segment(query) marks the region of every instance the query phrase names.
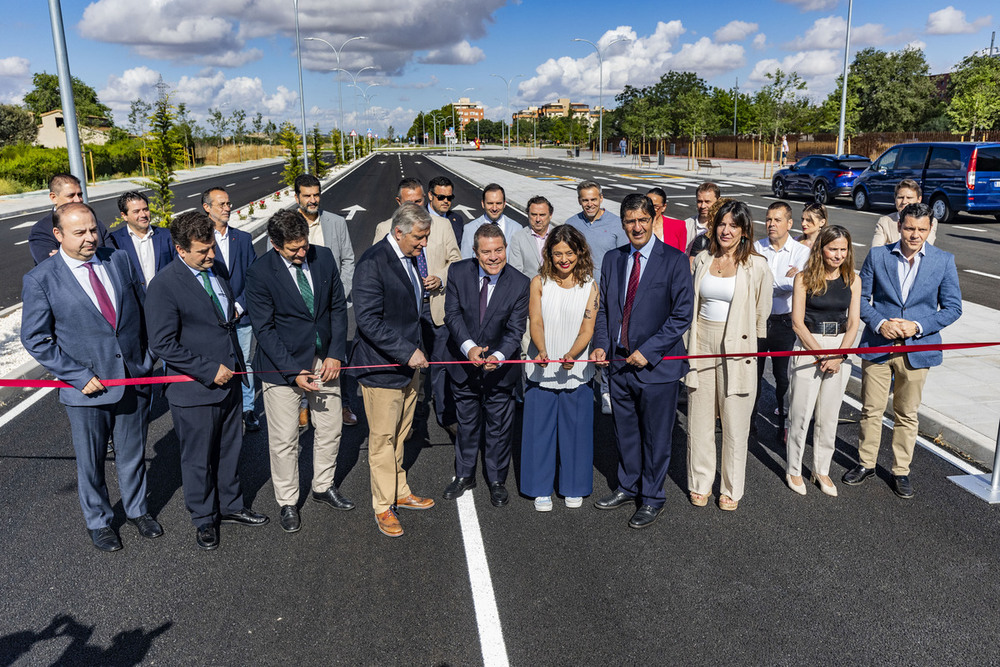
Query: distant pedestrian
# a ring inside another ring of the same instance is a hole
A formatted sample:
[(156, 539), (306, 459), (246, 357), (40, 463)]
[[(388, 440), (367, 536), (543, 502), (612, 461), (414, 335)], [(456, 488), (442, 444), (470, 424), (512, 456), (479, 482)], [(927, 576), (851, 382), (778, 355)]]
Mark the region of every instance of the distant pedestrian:
[(619, 145), (620, 153), (620, 157), (625, 158), (627, 155), (627, 141), (624, 137), (620, 140)]
[[(891, 244), (899, 241), (899, 226), (900, 212), (907, 206), (921, 201), (922, 192), (918, 183), (911, 179), (903, 179), (895, 186), (894, 195), (894, 201), (896, 212), (882, 216), (877, 220), (871, 246), (872, 248)], [(931, 217), (931, 233), (927, 238), (927, 243), (934, 244), (936, 240), (937, 220)]]
[(811, 202), (804, 206), (801, 219), (801, 223), (803, 234), (795, 240), (808, 248), (812, 248), (821, 231), (828, 224), (828, 215), (825, 205), (817, 202)]
[(780, 164), (783, 166), (787, 163), (787, 157), (789, 150), (789, 146), (786, 135), (782, 135), (781, 152)]

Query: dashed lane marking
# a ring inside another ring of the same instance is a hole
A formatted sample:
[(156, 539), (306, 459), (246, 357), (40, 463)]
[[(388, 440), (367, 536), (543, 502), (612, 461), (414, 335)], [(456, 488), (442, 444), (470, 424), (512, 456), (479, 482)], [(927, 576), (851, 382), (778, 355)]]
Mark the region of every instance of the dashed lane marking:
[(198, 197), (202, 196), (202, 193), (194, 193), (192, 194), (187, 196), (187, 198), (191, 198)]
[(233, 183), (227, 184), (226, 183), (225, 187), (232, 187), (236, 186), (236, 183), (234, 181)]
[(53, 388), (42, 388), (31, 396), (24, 400), (14, 407), (9, 410), (0, 417), (0, 429), (21, 414), (44, 397), (53, 391)]
[(975, 232), (982, 233), (986, 233), (990, 230), (985, 229), (955, 225), (951, 227), (954, 229), (958, 229)]
[(1000, 276), (997, 275), (970, 269), (964, 269), (963, 271), (967, 273), (971, 273), (972, 274), (995, 279), (1000, 280)]

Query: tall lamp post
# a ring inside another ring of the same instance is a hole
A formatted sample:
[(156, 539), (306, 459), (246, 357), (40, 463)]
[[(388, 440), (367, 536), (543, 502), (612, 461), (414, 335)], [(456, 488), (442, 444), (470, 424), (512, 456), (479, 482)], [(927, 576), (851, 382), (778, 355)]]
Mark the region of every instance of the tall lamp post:
[(444, 124), (444, 118), (435, 114), (431, 114), (432, 119), (434, 124), (434, 143), (433, 145), (437, 146), (437, 122), (440, 120)]
[(304, 173), (309, 173), (308, 160), (308, 152), (306, 132), (305, 107), (304, 102), (304, 91), (302, 75), (301, 42), (299, 34), (298, 0), (293, 0), (296, 38), (296, 53), (298, 69), (298, 76), (301, 118), (302, 141), (303, 153), (302, 157), (303, 163)]
[(846, 112), (849, 57), (851, 22), (853, 0), (849, 0), (844, 59), (844, 63), (842, 79), (842, 95), (840, 113), (837, 152), (838, 156), (844, 154), (844, 143)]
[(337, 58), (339, 111), (340, 121), (339, 125), (340, 135), (341, 157), (342, 162), (346, 160), (346, 153), (344, 131), (343, 127), (344, 123), (344, 118), (340, 69), (341, 65), (340, 58), (341, 53), (348, 43), (352, 41), (366, 39), (366, 36), (354, 36), (345, 41), (339, 49), (335, 47), (329, 42), (324, 39), (313, 37), (307, 37), (304, 41), (318, 41), (323, 43), (330, 47), (334, 52)]
[[(505, 83), (506, 91), (506, 117), (503, 122), (509, 121), (510, 116), (509, 91), (510, 85), (516, 78), (524, 76), (520, 74), (516, 75), (509, 80), (506, 78), (497, 74), (492, 74), (490, 75), (501, 79)], [(507, 152), (510, 153), (510, 135), (508, 127), (507, 136)]]
[[(603, 145), (604, 141), (603, 132), (603, 51), (596, 44), (588, 40), (580, 38), (574, 38), (572, 41), (584, 42), (592, 46), (597, 53), (599, 61), (599, 124), (598, 161), (601, 162), (603, 157)], [(611, 46), (619, 42), (632, 40), (627, 37), (620, 37), (605, 45), (604, 52)]]
[[(353, 73), (348, 70), (340, 68), (334, 68), (334, 70), (346, 73), (350, 76), (352, 81), (351, 85), (355, 88), (360, 91), (357, 82), (358, 77), (360, 77), (361, 73), (368, 69), (375, 70), (376, 68), (372, 66), (367, 66), (358, 70), (357, 73)], [(357, 112), (356, 97), (355, 98), (355, 114), (357, 117)]]

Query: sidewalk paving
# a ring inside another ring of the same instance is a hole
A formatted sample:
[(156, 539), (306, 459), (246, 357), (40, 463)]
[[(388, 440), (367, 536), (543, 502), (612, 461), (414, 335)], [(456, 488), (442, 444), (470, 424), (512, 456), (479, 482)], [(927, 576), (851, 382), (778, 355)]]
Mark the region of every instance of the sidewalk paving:
[[(1000, 346), (945, 352), (944, 363), (930, 371), (919, 413), (921, 434), (938, 443), (953, 448), (988, 468), (992, 466), (1000, 421), (1000, 396), (995, 392), (1000, 383)], [(493, 181), (504, 185), (509, 203), (522, 210), (530, 197), (541, 194), (551, 200), (555, 209), (554, 221), (561, 222), (579, 211), (575, 190), (547, 181), (512, 173), (484, 164), (481, 157), (501, 157), (500, 151), (483, 151), (478, 154), (464, 153), (429, 156), (435, 162), (460, 174), (480, 187)], [(735, 180), (767, 186), (771, 180), (761, 178), (763, 166), (752, 162), (712, 159), (723, 168), (710, 177), (686, 170), (686, 158), (666, 157), (664, 167), (650, 170), (633, 164), (632, 158), (604, 153), (602, 164), (625, 169), (638, 169), (644, 172), (709, 180)], [(942, 331), (944, 343), (1000, 341), (1000, 311), (963, 300), (963, 315), (957, 322)], [(597, 164), (586, 152), (576, 159), (565, 158), (565, 150), (541, 149), (534, 157), (561, 160), (578, 165)], [(849, 395), (860, 398), (860, 370), (847, 387)], [(512, 149), (509, 156), (531, 159), (527, 149)], [(621, 191), (613, 190), (605, 198), (615, 206), (621, 203), (613, 198)], [(886, 415), (891, 418), (891, 401)]]

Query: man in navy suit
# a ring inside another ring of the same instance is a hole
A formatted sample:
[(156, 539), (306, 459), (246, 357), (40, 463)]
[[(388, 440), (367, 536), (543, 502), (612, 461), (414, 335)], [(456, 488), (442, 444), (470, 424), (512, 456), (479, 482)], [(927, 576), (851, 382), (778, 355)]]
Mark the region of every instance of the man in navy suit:
[[(69, 203), (83, 203), (83, 194), (81, 184), (77, 177), (67, 173), (60, 173), (51, 177), (48, 184), (50, 200), (53, 206), (52, 210), (32, 226), (28, 239), (28, 246), (35, 265), (58, 252), (60, 245), (53, 232), (53, 213), (56, 207)], [(97, 223), (98, 235), (97, 247), (110, 247), (109, 233), (105, 225), (99, 219)]]
[(373, 507), (378, 528), (387, 537), (400, 537), (404, 533), (396, 514), (396, 509), (425, 510), (434, 506), (434, 500), (415, 496), (411, 491), (402, 464), (404, 444), (412, 426), (421, 374), (417, 370), (428, 367), (426, 356), (421, 349), (421, 318), (423, 288), (415, 259), (426, 246), (431, 226), (430, 214), (420, 205), (405, 202), (393, 214), (390, 232), (362, 255), (355, 268), (353, 298), (357, 327), (350, 365), (373, 367), (355, 371), (361, 388), (370, 432), (368, 445)]
[(272, 482), (276, 500), (280, 507), (280, 524), (287, 533), (299, 531), (299, 407), (303, 398), (307, 399), (314, 426), (312, 498), (339, 510), (353, 510), (354, 503), (342, 496), (333, 484), (343, 424), (340, 380), (341, 364), (346, 360), (347, 308), (344, 289), (333, 253), (325, 246), (309, 245), (309, 225), (302, 215), (283, 209), (270, 218), (266, 229), (273, 249), (259, 258), (247, 272), (247, 298), (257, 342), (256, 370), (262, 375), (262, 392), (267, 420)]
[(901, 210), (899, 224), (900, 240), (891, 245), (872, 248), (861, 269), (861, 317), (866, 326), (859, 347), (899, 345), (900, 353), (862, 354), (862, 412), (858, 465), (843, 475), (844, 484), (858, 485), (874, 473), (881, 441), (882, 419), (891, 386), (893, 393), (894, 426), (892, 440), (893, 458), (893, 489), (902, 499), (914, 496), (909, 474), (918, 428), (918, 408), (929, 368), (942, 363), (942, 351), (906, 352), (906, 344), (941, 344), (940, 330), (956, 321), (962, 313), (962, 300), (954, 256), (926, 242), (932, 228), (932, 211), (925, 203), (913, 203)]
[(634, 194), (624, 197), (619, 215), (630, 244), (608, 251), (602, 262), (599, 310), (595, 330), (591, 358), (609, 369), (613, 420), (619, 459), (617, 491), (595, 503), (597, 509), (608, 510), (639, 501), (639, 507), (629, 521), (629, 527), (642, 528), (651, 525), (661, 514), (665, 500), (664, 486), (672, 450), (672, 435), (679, 385), (688, 370), (688, 362), (680, 360), (663, 361), (663, 356), (686, 355), (682, 337), (690, 325), (693, 311), (693, 287), (689, 261), (684, 254), (656, 239), (651, 232), (655, 211), (651, 200), (643, 195)]
[(216, 243), (211, 219), (202, 212), (187, 212), (173, 219), (170, 230), (179, 257), (157, 274), (148, 286), (145, 303), (151, 350), (166, 364), (168, 374), (185, 374), (194, 380), (168, 384), (165, 389), (180, 447), (181, 471), (185, 502), (196, 529), (196, 543), (204, 550), (216, 549), (219, 544), (218, 522), (255, 526), (266, 525), (268, 518), (245, 507), (238, 474), (242, 437), (240, 406), (240, 378), (233, 373), (242, 372), (245, 366), (235, 330), (236, 318), (241, 309), (224, 274), (215, 272)]
[(445, 322), (449, 330), (448, 352), (451, 360), (472, 362), (448, 366), (455, 401), (458, 427), (455, 443), (456, 459), (456, 475), (443, 492), (444, 499), (455, 499), (476, 485), (474, 476), (481, 441), (485, 441), (485, 467), (492, 505), (499, 507), (508, 503), (508, 494), (505, 485), (510, 459), (512, 429), (514, 414), (514, 390), (522, 372), (520, 365), (501, 362), (520, 358), (522, 338), (525, 332), (529, 298), (529, 280), (507, 263), (505, 238), (499, 226), (486, 224), (473, 231), (472, 246), (475, 258), (459, 261), (449, 267), (445, 307)]
[(122, 549), (121, 541), (110, 525), (113, 513), (104, 476), (106, 449), (109, 435), (114, 434), (119, 485), (126, 515), (144, 537), (154, 538), (163, 534), (161, 526), (147, 513), (145, 466), (144, 461), (150, 391), (148, 385), (106, 387), (101, 380), (146, 376), (154, 363), (147, 346), (140, 281), (125, 255), (97, 246), (99, 236), (94, 210), (82, 203), (69, 203), (55, 209), (53, 233), (61, 246), (56, 254), (33, 269), (23, 278), (21, 340), (27, 352), (53, 375), (73, 387), (59, 390), (70, 421), (77, 464), (79, 499), (94, 547), (106, 552)]
[(226, 190), (220, 187), (213, 187), (202, 193), (202, 206), (214, 225), (214, 233), (216, 245), (215, 260), (217, 270), (224, 271), (236, 300), (244, 314), (236, 323), (236, 333), (246, 365), (247, 381), (242, 388), (242, 415), (245, 428), (250, 432), (260, 431), (260, 426), (254, 410), (255, 384), (250, 357), (252, 330), (251, 318), (246, 315), (247, 307), (245, 295), (246, 272), (256, 258), (251, 234), (229, 227), (232, 204)]
[(167, 229), (150, 224), (151, 218), (147, 197), (138, 191), (131, 191), (122, 194), (117, 201), (119, 210), (126, 224), (111, 233), (111, 242), (114, 247), (126, 253), (130, 258), (137, 274), (141, 280), (143, 291), (156, 273), (170, 263), (177, 255)]

